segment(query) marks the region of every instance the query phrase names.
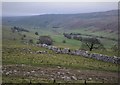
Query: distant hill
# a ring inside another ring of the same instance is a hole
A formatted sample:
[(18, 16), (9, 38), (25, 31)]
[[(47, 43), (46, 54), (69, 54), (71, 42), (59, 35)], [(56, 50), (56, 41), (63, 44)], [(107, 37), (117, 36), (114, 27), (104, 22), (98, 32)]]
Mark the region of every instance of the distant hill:
[(29, 16), (13, 17), (3, 17), (3, 25), (8, 25), (23, 26), (27, 26), (43, 28), (52, 28), (59, 29), (57, 28), (70, 29), (76, 29), (85, 28), (89, 28), (93, 29), (92, 28), (96, 31), (103, 30), (113, 32), (117, 32), (118, 28), (118, 11), (116, 10), (110, 10), (112, 11), (98, 12), (87, 13), (73, 14), (49, 14), (41, 15)]

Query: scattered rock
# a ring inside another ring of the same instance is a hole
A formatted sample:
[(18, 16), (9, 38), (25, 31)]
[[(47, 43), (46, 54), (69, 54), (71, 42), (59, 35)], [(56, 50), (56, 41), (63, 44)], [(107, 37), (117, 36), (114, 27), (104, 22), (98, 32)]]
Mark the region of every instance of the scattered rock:
[(54, 77), (54, 75), (49, 75), (52, 77)]
[(67, 73), (68, 74), (70, 74), (69, 70)]
[(84, 77), (79, 77), (79, 80), (82, 80), (83, 78)]
[(49, 79), (52, 80), (54, 80), (54, 78)]
[(82, 71), (78, 70), (79, 73)]
[(74, 76), (70, 77), (74, 80), (76, 80), (78, 79)]
[(62, 73), (58, 72), (56, 73), (59, 75)]
[(43, 54), (47, 53), (47, 51), (36, 51), (37, 54)]
[(30, 74), (30, 72), (27, 72), (27, 74)]
[(6, 75), (9, 75), (9, 72), (6, 72)]
[(7, 73), (6, 71), (6, 75), (10, 75), (8, 74), (12, 73), (12, 71), (8, 71)]
[(38, 77), (38, 74), (34, 74), (34, 76)]
[(34, 71), (34, 70), (30, 72), (32, 73), (36, 72)]
[(66, 77), (65, 80), (70, 81), (72, 79), (70, 77)]
[(61, 77), (61, 78), (67, 81), (70, 81), (71, 79), (71, 78), (67, 76), (65, 76)]
[(60, 69), (62, 67), (58, 66), (56, 67)]
[(31, 55), (33, 52), (30, 52)]
[(89, 78), (89, 80), (92, 80), (92, 78)]
[(65, 75), (65, 73), (63, 72), (60, 73), (63, 75)]
[(45, 74), (44, 71), (41, 71), (41, 74), (44, 75)]
[(95, 79), (98, 80), (98, 78)]
[(12, 71), (16, 73), (18, 71), (16, 70)]

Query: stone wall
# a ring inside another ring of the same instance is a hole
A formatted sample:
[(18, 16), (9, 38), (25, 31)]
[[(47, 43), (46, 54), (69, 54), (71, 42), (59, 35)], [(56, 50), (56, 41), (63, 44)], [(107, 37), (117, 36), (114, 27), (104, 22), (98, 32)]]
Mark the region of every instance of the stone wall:
[(58, 53), (62, 54), (66, 54), (73, 55), (82, 56), (88, 58), (92, 58), (98, 60), (104, 61), (105, 62), (109, 62), (117, 64), (119, 64), (120, 60), (120, 58), (116, 56), (109, 56), (101, 54), (93, 53), (89, 53), (88, 51), (80, 50), (76, 49), (78, 50), (72, 50), (68, 48), (59, 48), (55, 46), (51, 46), (44, 44), (37, 44), (37, 46), (43, 47), (53, 51), (58, 54)]

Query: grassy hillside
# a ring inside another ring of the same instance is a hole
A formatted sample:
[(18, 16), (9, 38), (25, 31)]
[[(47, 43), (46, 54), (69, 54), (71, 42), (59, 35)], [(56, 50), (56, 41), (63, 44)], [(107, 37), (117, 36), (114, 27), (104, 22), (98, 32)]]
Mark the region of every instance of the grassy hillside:
[[(40, 29), (42, 30), (36, 29), (31, 29), (32, 33), (35, 34), (33, 33), (38, 32), (40, 37), (40, 35), (47, 35), (51, 36), (54, 41), (53, 45), (54, 44), (56, 46), (60, 47), (64, 47), (74, 49), (82, 49), (82, 42), (78, 41), (79, 40), (69, 39), (65, 38), (63, 35), (64, 32), (71, 33), (71, 32), (73, 33), (77, 33), (90, 34), (98, 36), (102, 36), (110, 38), (112, 38), (116, 39), (117, 37), (117, 35), (113, 33), (107, 33), (107, 32), (105, 33), (104, 31), (100, 32), (102, 31), (95, 33), (91, 33), (91, 30), (87, 30), (87, 31), (83, 29), (75, 30), (58, 30), (54, 29), (52, 30), (50, 29), (46, 30)], [(106, 49), (107, 50), (101, 50), (97, 49), (99, 50), (96, 49), (92, 51), (92, 52), (104, 54), (112, 56), (116, 55), (117, 57), (118, 55), (118, 53), (117, 52), (113, 52), (113, 50), (111, 49), (113, 45), (117, 43), (117, 41), (116, 41), (105, 39), (100, 38), (101, 43), (103, 44)], [(63, 40), (67, 41), (65, 42), (67, 43), (63, 43)], [(88, 50), (87, 47), (86, 50)]]
[(113, 11), (99, 12), (88, 13), (74, 14), (49, 14), (33, 16), (16, 17), (3, 17), (3, 24), (6, 25), (13, 25), (11, 26), (15, 25), (22, 26), (26, 27), (25, 26), (33, 28), (37, 28), (40, 29), (42, 27), (48, 29), (48, 28), (65, 29), (76, 29), (87, 28), (91, 27), (91, 29), (95, 31), (99, 31), (103, 30), (109, 32), (113, 32), (117, 33), (118, 29), (116, 28), (118, 28), (117, 21), (118, 23), (117, 18), (117, 10), (111, 10)]
[[(27, 44), (23, 43), (26, 42), (30, 39), (33, 39), (35, 44), (35, 40), (39, 37), (34, 34), (36, 30), (28, 32), (18, 32), (12, 33), (12, 32), (10, 28), (11, 27), (3, 26), (3, 54), (2, 58), (3, 68), (3, 82), (12, 83), (16, 82), (23, 83), (27, 82), (28, 83), (29, 83), (31, 79), (32, 84), (34, 81), (35, 83), (42, 82), (53, 82), (53, 79), (56, 79), (57, 82), (64, 82), (68, 83), (73, 82), (71, 83), (79, 82), (84, 83), (84, 79), (86, 79), (88, 83), (89, 82), (103, 82), (104, 79), (104, 82), (117, 82), (117, 77), (118, 65), (110, 63), (108, 63), (92, 59), (85, 58), (81, 56), (76, 56), (64, 54), (56, 54), (53, 52), (44, 48), (38, 47), (34, 44)], [(69, 47), (74, 49), (78, 48), (79, 45), (80, 47), (80, 43), (79, 41), (67, 39), (65, 38), (60, 34), (59, 35), (54, 33), (54, 31), (45, 31), (47, 30), (40, 31), (41, 30), (38, 31), (39, 35), (45, 35), (45, 33), (53, 38), (55, 42), (54, 41), (54, 45), (62, 47)], [(35, 52), (39, 50), (40, 51), (47, 51), (47, 53), (39, 54), (38, 54)], [(24, 33), (26, 36), (25, 40), (21, 40), (21, 38), (23, 35)], [(68, 42), (66, 44), (62, 43), (63, 38), (64, 39)], [(62, 73), (63, 74), (55, 73), (58, 72)], [(74, 78), (75, 76), (77, 79), (77, 80)]]
[[(83, 49), (83, 43), (80, 41), (72, 39), (68, 39), (63, 36), (63, 33), (79, 33), (83, 34), (82, 37), (89, 37), (85, 35), (99, 36), (115, 39), (115, 40), (100, 38), (99, 39), (106, 49), (105, 50), (95, 49), (89, 52), (96, 53), (98, 53), (106, 55), (113, 57), (114, 56), (118, 56), (118, 52), (111, 49), (112, 46), (117, 43), (117, 38), (118, 40), (117, 33), (117, 12), (118, 11), (114, 10), (113, 11), (101, 12), (92, 13), (74, 14), (52, 14), (35, 16), (13, 17), (5, 17), (3, 18), (2, 39), (2, 50), (3, 78), (2, 76), (3, 83), (31, 83), (29, 82), (36, 83), (85, 83), (86, 80), (88, 84), (89, 83), (104, 83), (102, 82), (111, 83), (116, 83), (118, 79), (118, 67), (119, 65), (111, 63), (99, 61), (94, 59), (89, 59), (82, 56), (69, 55), (65, 54), (57, 54), (50, 50), (41, 47), (37, 47), (36, 44), (40, 35), (49, 36), (54, 40), (53, 45), (58, 47), (74, 49), (82, 49), (87, 50), (89, 51), (87, 47), (85, 45)], [(29, 32), (20, 31), (20, 32), (16, 31), (14, 32), (10, 29), (14, 26), (18, 26), (23, 28), (29, 30)], [(42, 51), (46, 53), (37, 53), (37, 51)], [(33, 43), (30, 43), (31, 38), (33, 41)], [(38, 35), (35, 35), (35, 32), (38, 32)], [(65, 43), (62, 42), (65, 41)]]
[[(76, 33), (91, 34), (91, 32), (92, 31), (88, 30), (87, 31), (83, 29), (77, 30), (58, 30), (52, 29), (54, 30), (50, 29), (46, 30), (47, 29), (42, 30), (44, 29), (30, 29), (29, 28), (30, 32), (22, 32), (17, 34), (18, 37), (20, 34), (21, 38), (20, 36), (18, 40), (22, 38), (23, 34), (24, 35), (28, 36), (24, 39), (26, 40), (22, 40), (22, 42), (27, 42), (31, 39), (33, 39), (33, 43), (34, 41), (35, 45), (38, 40), (39, 36), (43, 35), (47, 35), (49, 36), (54, 40), (53, 45), (58, 46), (56, 47), (61, 47), (75, 49), (83, 49), (82, 46), (82, 42), (78, 41), (79, 40), (68, 39), (63, 36), (64, 31), (65, 32), (69, 33), (73, 32)], [(113, 52), (113, 50), (111, 49), (113, 45), (117, 43), (117, 41), (110, 40), (106, 39), (102, 39), (100, 38), (101, 43), (103, 44), (106, 49), (107, 50), (101, 50), (97, 49), (99, 50), (96, 49), (92, 51), (92, 52), (104, 54), (111, 56), (115, 56), (114, 55), (118, 56), (118, 53), (117, 52)], [(108, 33), (100, 32), (98, 34), (96, 33), (92, 33), (92, 35), (96, 35), (100, 36), (100, 35), (111, 38), (116, 38), (117, 35), (110, 33), (112, 34)], [(10, 34), (6, 34), (9, 35), (13, 34), (8, 32), (11, 30), (9, 29), (12, 27), (7, 27), (9, 31), (7, 32)], [(4, 39), (10, 40), (8, 39), (14, 39), (14, 36), (11, 37), (11, 36), (8, 37), (10, 38), (7, 39), (7, 38)], [(39, 35), (35, 35), (35, 32), (38, 32)], [(67, 43), (63, 43), (63, 40), (67, 41), (65, 42)], [(88, 49), (85, 47), (86, 50), (90, 50)], [(5, 36), (3, 36), (3, 40), (4, 38)], [(4, 27), (3, 29), (5, 30)], [(3, 33), (4, 35), (4, 30)], [(112, 37), (109, 36), (111, 35)]]

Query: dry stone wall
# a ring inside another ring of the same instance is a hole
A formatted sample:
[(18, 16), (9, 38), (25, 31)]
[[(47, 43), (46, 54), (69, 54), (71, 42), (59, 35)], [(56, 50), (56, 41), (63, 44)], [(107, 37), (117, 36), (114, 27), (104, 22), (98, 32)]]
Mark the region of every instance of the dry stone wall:
[(120, 58), (116, 56), (109, 56), (101, 54), (93, 53), (89, 53), (88, 51), (80, 50), (76, 49), (78, 50), (72, 50), (68, 48), (59, 48), (55, 46), (51, 46), (46, 44), (37, 44), (37, 46), (43, 47), (53, 51), (58, 54), (60, 53), (61, 54), (66, 54), (73, 55), (82, 56), (88, 58), (90, 58), (103, 61), (105, 62), (109, 62), (117, 64), (119, 64), (120, 60)]

